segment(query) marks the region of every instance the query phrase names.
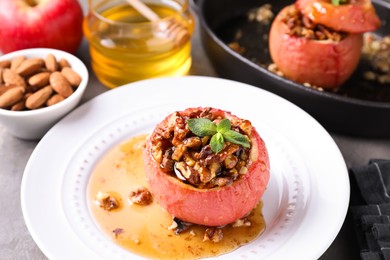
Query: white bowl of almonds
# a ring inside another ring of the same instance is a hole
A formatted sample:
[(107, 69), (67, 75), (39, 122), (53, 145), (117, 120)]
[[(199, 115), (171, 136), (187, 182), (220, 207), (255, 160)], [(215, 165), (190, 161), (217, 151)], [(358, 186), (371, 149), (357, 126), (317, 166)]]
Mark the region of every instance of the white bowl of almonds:
[(87, 68), (82, 61), (73, 55), (63, 51), (53, 49), (41, 48), (34, 48), (17, 51), (4, 55), (0, 57), (0, 122), (7, 130), (10, 134), (18, 138), (25, 139), (39, 139), (59, 120), (78, 105), (82, 97), (87, 85), (89, 76)]

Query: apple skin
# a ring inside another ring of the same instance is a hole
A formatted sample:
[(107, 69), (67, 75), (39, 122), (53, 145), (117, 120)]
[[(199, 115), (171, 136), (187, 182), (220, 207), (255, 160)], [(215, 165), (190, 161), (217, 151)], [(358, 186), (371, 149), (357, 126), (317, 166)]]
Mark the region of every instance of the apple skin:
[(324, 25), (337, 31), (342, 31), (352, 33), (362, 33), (370, 31), (374, 31), (381, 26), (381, 22), (375, 11), (375, 9), (370, 0), (355, 0), (354, 3), (348, 4), (342, 4), (338, 6), (333, 5), (329, 0), (297, 0), (295, 4), (304, 16), (306, 16), (316, 23)]
[(283, 73), (286, 78), (301, 83), (309, 83), (318, 87), (329, 90), (336, 89), (346, 81), (352, 74), (359, 63), (363, 42), (362, 34), (348, 34), (348, 36), (339, 42), (334, 42), (327, 40), (321, 41), (308, 39), (301, 37), (291, 36), (287, 33), (288, 29), (287, 25), (282, 21), (283, 13), (294, 6), (286, 6), (276, 17), (271, 27), (269, 38), (269, 46), (271, 57), (273, 61)]
[[(152, 145), (149, 138), (143, 151), (145, 173), (149, 187), (155, 199), (161, 207), (173, 216), (187, 222), (208, 226), (222, 226), (233, 222), (249, 213), (257, 204), (260, 200), (267, 186), (270, 176), (270, 164), (267, 150), (264, 142), (253, 126), (250, 138), (252, 144), (250, 156), (250, 161), (248, 165), (248, 172), (230, 185), (209, 189), (199, 189), (184, 183), (177, 179), (163, 172), (158, 164), (152, 157), (150, 153)], [(218, 109), (213, 112), (224, 115), (228, 118), (235, 117), (229, 113)], [(165, 125), (171, 116), (169, 116), (159, 124)], [(184, 111), (183, 113), (190, 113), (191, 108)]]
[(78, 0), (34, 0), (36, 6), (30, 6), (27, 0), (0, 0), (0, 22), (1, 26), (0, 33), (0, 51), (4, 53), (8, 53), (16, 50), (42, 47), (58, 49), (74, 54), (80, 45), (83, 35), (82, 27), (83, 17), (83, 12)]

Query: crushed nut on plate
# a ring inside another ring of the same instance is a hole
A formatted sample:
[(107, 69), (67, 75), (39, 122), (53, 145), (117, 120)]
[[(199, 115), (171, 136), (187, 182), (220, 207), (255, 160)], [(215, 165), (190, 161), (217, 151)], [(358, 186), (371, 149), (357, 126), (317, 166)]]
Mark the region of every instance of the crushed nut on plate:
[(203, 241), (211, 241), (215, 243), (216, 243), (220, 242), (223, 238), (223, 233), (222, 229), (214, 227), (211, 227), (206, 229), (204, 234)]
[(140, 188), (139, 188), (134, 191), (130, 192), (129, 197), (130, 201), (135, 204), (140, 205), (148, 205), (152, 203), (153, 202), (153, 198), (152, 195), (148, 189), (144, 187)]
[(96, 196), (96, 201), (99, 205), (102, 208), (107, 211), (110, 211), (119, 207), (119, 203), (117, 199), (112, 196), (108, 193), (107, 193), (100, 191), (99, 191)]

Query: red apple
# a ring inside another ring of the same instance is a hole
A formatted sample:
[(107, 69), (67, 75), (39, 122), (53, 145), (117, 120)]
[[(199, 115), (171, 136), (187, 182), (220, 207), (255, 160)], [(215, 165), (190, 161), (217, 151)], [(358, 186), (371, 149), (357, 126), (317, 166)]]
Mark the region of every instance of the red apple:
[(337, 31), (341, 31), (353, 33), (360, 33), (377, 30), (380, 27), (381, 23), (370, 0), (358, 0), (350, 1), (350, 3), (345, 4), (341, 4), (337, 6), (332, 4), (329, 0), (297, 0), (296, 3), (297, 8), (301, 11), (304, 16), (306, 16), (316, 23), (324, 25)]
[[(150, 189), (159, 205), (172, 215), (182, 220), (193, 223), (209, 226), (219, 226), (231, 223), (244, 216), (254, 208), (262, 197), (268, 183), (270, 176), (270, 164), (267, 150), (265, 144), (253, 126), (249, 137), (251, 141), (250, 159), (247, 165), (248, 172), (230, 184), (226, 186), (207, 189), (198, 188), (185, 183), (163, 171), (158, 163), (153, 158), (151, 154), (152, 141), (149, 139), (143, 151), (143, 155), (145, 168), (145, 172)], [(237, 119), (237, 117), (225, 111), (214, 109), (210, 112), (231, 120)], [(189, 116), (197, 108), (190, 108), (178, 113), (183, 116)], [(167, 126), (171, 116), (169, 116), (159, 124), (156, 129), (160, 129)]]
[(296, 8), (292, 5), (284, 8), (276, 17), (271, 27), (269, 38), (269, 46), (271, 57), (273, 61), (283, 73), (285, 77), (294, 81), (301, 83), (308, 83), (326, 89), (335, 89), (345, 82), (352, 74), (359, 63), (362, 45), (363, 43), (361, 34), (348, 34), (345, 38), (338, 42), (327, 40), (318, 40), (290, 35), (288, 26), (283, 19), (289, 11), (290, 8)]
[(76, 52), (81, 42), (83, 35), (82, 27), (83, 15), (82, 8), (77, 0), (0, 0), (0, 51), (6, 53), (21, 49), (43, 47), (58, 49), (72, 53)]

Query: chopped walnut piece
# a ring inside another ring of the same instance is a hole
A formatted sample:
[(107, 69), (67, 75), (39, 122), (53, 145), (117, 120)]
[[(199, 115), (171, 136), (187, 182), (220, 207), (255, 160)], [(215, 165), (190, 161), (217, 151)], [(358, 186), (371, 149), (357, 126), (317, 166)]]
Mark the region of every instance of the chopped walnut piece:
[(206, 165), (210, 165), (213, 163), (220, 163), (224, 162), (226, 158), (230, 155), (234, 154), (236, 152), (240, 149), (239, 145), (230, 143), (226, 143), (225, 146), (221, 152), (217, 154), (213, 153), (206, 157), (204, 161), (204, 162)]
[(238, 161), (238, 158), (237, 157), (233, 155), (229, 155), (224, 161), (224, 164), (227, 169), (231, 169), (235, 167)]
[(248, 170), (246, 166), (242, 166), (239, 171), (239, 174), (245, 174), (249, 171)]
[(234, 180), (232, 177), (220, 177), (213, 179), (212, 182), (210, 182), (211, 185), (215, 187), (215, 186), (220, 187), (226, 186), (232, 184)]
[(174, 128), (174, 136), (172, 140), (172, 144), (176, 146), (179, 144), (182, 144), (183, 141), (187, 135), (190, 131), (186, 123), (186, 119), (180, 116), (176, 116), (176, 118)]
[(248, 18), (250, 21), (254, 21), (255, 20), (258, 22), (266, 25), (271, 23), (272, 19), (274, 18), (274, 14), (272, 11), (272, 5), (270, 4), (264, 4), (258, 8), (251, 10), (248, 14)]
[(365, 73), (364, 71), (363, 77), (367, 80), (373, 81), (376, 80), (377, 76), (377, 74), (376, 74), (372, 71), (366, 71)]
[(200, 180), (202, 183), (206, 183), (212, 180), (215, 176), (215, 171), (214, 174), (209, 169), (205, 167), (200, 167), (198, 171), (199, 173)]
[(208, 144), (204, 146), (203, 146), (200, 151), (200, 152), (195, 154), (195, 158), (196, 160), (200, 160), (206, 158), (208, 156), (213, 154), (213, 153), (209, 144)]
[(189, 148), (197, 149), (201, 147), (202, 146), (202, 142), (200, 138), (201, 137), (192, 137), (185, 139), (183, 142), (186, 147)]
[(379, 75), (378, 78), (378, 82), (382, 84), (390, 84), (390, 74), (386, 75)]
[(211, 175), (213, 178), (217, 176), (219, 173), (220, 175), (221, 169), (221, 165), (218, 163), (212, 163), (209, 167)]
[(148, 205), (152, 203), (153, 202), (153, 198), (152, 195), (148, 189), (144, 187), (140, 188), (139, 188), (134, 191), (130, 192), (129, 197), (130, 201), (135, 204), (140, 205)]
[(211, 241), (215, 243), (216, 243), (220, 242), (223, 238), (223, 233), (222, 229), (213, 227), (206, 229), (204, 234), (203, 241)]
[(204, 110), (200, 111), (199, 116), (200, 117), (205, 118), (209, 118), (207, 119), (213, 120), (214, 118), (214, 117), (211, 111), (212, 110), (211, 107), (206, 107)]
[(183, 155), (187, 150), (187, 148), (184, 144), (180, 143), (175, 147), (173, 154), (172, 155), (172, 159), (176, 161), (180, 161), (180, 160)]
[(162, 157), (162, 161), (160, 165), (160, 166), (164, 172), (168, 173), (173, 171), (174, 169), (174, 160), (171, 159), (172, 155), (172, 149), (167, 149), (169, 150), (166, 150), (163, 159)]
[(99, 191), (96, 196), (96, 200), (101, 208), (102, 208), (107, 211), (110, 211), (119, 207), (119, 202), (112, 196), (108, 193), (105, 193), (101, 191)]
[(252, 131), (252, 125), (250, 121), (248, 120), (242, 120), (240, 124), (239, 123), (239, 127), (246, 135), (250, 135), (250, 134)]
[(232, 42), (227, 45), (234, 51), (240, 54), (246, 53), (245, 52), (245, 48), (241, 46), (238, 42)]
[(163, 154), (162, 153), (162, 142), (157, 142), (155, 146), (151, 148), (151, 153), (153, 157), (156, 162), (161, 163), (162, 161)]
[(183, 156), (183, 161), (189, 166), (194, 167), (196, 163), (196, 162), (190, 154), (191, 153), (185, 153)]
[(232, 227), (240, 227), (244, 226), (248, 227), (252, 225), (251, 224), (250, 220), (246, 217), (236, 220), (233, 224), (232, 222)]
[(377, 36), (372, 33), (365, 33), (364, 36), (364, 42), (362, 51), (362, 55), (363, 59), (367, 60), (370, 66), (370, 70), (364, 73), (364, 79), (377, 82), (381, 84), (390, 84), (390, 35), (382, 37)]
[(267, 69), (272, 72), (282, 77), (284, 76), (283, 72), (281, 72), (277, 65), (274, 63), (272, 63), (268, 65)]
[(163, 170), (163, 171), (168, 173), (173, 171), (174, 169), (174, 164), (175, 162), (171, 159), (167, 158), (169, 157), (164, 157), (162, 160), (162, 161), (160, 165)]
[(179, 171), (181, 173), (176, 173), (180, 179), (184, 180), (183, 179), (182, 177), (184, 177), (184, 179), (189, 179), (192, 174), (194, 174), (194, 169), (186, 164), (185, 162), (177, 162), (175, 165), (175, 170)]

